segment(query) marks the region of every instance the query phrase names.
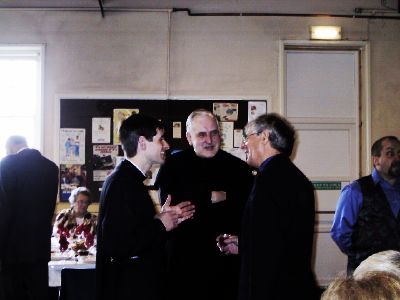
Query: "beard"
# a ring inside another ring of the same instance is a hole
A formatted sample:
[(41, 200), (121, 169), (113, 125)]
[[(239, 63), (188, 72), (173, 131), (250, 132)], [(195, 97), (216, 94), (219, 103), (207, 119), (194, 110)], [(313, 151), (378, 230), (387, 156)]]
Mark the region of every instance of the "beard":
[(400, 177), (400, 161), (396, 161), (392, 163), (388, 171), (388, 174), (393, 177)]

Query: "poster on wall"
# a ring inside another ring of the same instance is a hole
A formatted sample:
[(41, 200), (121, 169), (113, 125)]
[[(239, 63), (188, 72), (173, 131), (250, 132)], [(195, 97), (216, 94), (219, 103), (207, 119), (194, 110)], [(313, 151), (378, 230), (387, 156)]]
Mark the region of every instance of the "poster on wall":
[(248, 104), (248, 122), (255, 120), (257, 117), (267, 112), (267, 106), (266, 102), (262, 101), (249, 101)]
[(106, 143), (106, 144), (110, 143), (111, 135), (110, 129), (111, 123), (111, 118), (92, 118), (92, 143)]
[(86, 170), (84, 165), (74, 164), (60, 164), (60, 197), (61, 201), (67, 201), (70, 195), (72, 190), (78, 187), (87, 185), (86, 174)]
[(85, 129), (69, 128), (60, 128), (60, 142), (59, 146), (60, 160), (60, 164), (85, 164)]
[(173, 126), (173, 138), (176, 139), (181, 139), (182, 136), (181, 135), (182, 130), (181, 127), (181, 122), (175, 121), (177, 122), (173, 122), (172, 128)]
[(117, 109), (113, 109), (113, 143), (114, 145), (118, 145), (120, 144), (119, 135), (119, 129), (121, 125), (122, 121), (126, 119), (133, 114), (137, 114), (139, 113), (139, 109), (121, 108)]
[(234, 148), (240, 148), (243, 138), (243, 129), (234, 129)]
[(220, 127), (221, 143), (221, 148), (225, 150), (225, 149), (229, 149), (233, 148), (233, 137), (234, 123), (232, 122), (221, 122), (219, 123)]
[(238, 104), (236, 103), (213, 103), (213, 112), (219, 121), (237, 121), (238, 119)]
[(116, 158), (118, 155), (118, 145), (93, 145), (93, 181), (105, 181), (106, 177), (111, 173), (116, 165)]

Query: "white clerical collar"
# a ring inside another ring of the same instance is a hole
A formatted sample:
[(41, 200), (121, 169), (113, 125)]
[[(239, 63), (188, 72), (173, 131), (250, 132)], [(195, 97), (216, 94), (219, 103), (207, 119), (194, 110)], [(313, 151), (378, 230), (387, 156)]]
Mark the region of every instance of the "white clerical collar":
[(125, 159), (134, 165), (132, 166), (134, 166), (146, 177), (145, 173), (132, 161), (128, 158)]

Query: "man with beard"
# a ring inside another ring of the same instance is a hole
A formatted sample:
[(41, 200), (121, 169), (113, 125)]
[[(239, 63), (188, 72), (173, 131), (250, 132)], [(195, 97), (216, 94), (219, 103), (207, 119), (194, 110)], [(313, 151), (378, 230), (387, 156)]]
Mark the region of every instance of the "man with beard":
[(400, 218), (399, 214), (400, 208), (400, 142), (396, 136), (385, 136), (376, 141), (373, 145), (371, 151), (374, 169), (371, 175), (360, 178), (344, 188), (338, 202), (331, 232), (331, 236), (338, 246), (348, 257), (347, 273), (351, 274), (358, 265), (366, 258), (375, 253), (386, 250), (400, 250)]
[(189, 299), (193, 300), (208, 299), (231, 300), (237, 298), (237, 292), (240, 266), (238, 257), (232, 256), (225, 256), (219, 252), (215, 244), (216, 237), (221, 233), (238, 234), (241, 221), (242, 212), (253, 182), (251, 170), (244, 161), (220, 149), (221, 139), (217, 119), (212, 113), (203, 109), (199, 109), (192, 112), (187, 119), (186, 126), (186, 138), (192, 147), (171, 155), (159, 171), (156, 183), (160, 188), (161, 200), (165, 201), (167, 195), (171, 194), (171, 204), (178, 205), (183, 201), (189, 201), (197, 207), (193, 218), (180, 225), (175, 231), (170, 233), (167, 245), (168, 255), (168, 277), (169, 285), (179, 284), (179, 293), (170, 288), (168, 292), (172, 292), (169, 299), (178, 300)]

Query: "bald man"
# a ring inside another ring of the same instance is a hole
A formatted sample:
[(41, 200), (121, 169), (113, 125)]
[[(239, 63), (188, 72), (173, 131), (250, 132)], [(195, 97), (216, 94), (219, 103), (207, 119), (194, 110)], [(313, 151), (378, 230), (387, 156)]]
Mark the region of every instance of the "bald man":
[(0, 244), (1, 282), (5, 294), (2, 299), (48, 299), (48, 268), (47, 264), (50, 259), (50, 241), (52, 228), (51, 223), (56, 203), (58, 187), (58, 167), (51, 161), (46, 158), (37, 150), (28, 148), (26, 140), (23, 136), (12, 136), (7, 140), (6, 147), (7, 155), (0, 163), (0, 185), (2, 189), (0, 203)]

